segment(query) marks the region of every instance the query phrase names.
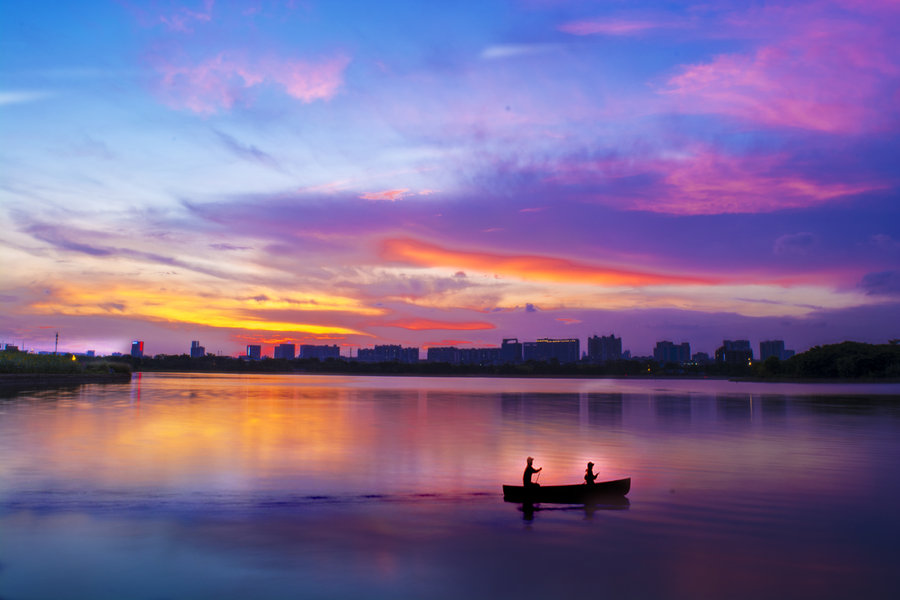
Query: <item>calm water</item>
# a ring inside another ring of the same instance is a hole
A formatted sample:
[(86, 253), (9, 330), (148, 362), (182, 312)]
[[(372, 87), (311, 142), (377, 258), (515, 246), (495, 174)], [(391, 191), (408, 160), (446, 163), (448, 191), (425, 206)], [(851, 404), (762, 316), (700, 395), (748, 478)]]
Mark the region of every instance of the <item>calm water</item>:
[[(557, 598), (582, 594), (618, 598), (895, 598), (900, 580), (900, 385), (812, 386), (683, 381), (458, 379), (144, 374), (128, 385), (89, 386), (0, 397), (0, 599), (54, 598)], [(602, 479), (633, 477), (627, 506), (544, 507), (530, 515), (501, 499), (500, 483), (519, 483), (527, 455), (534, 456), (544, 484), (580, 482), (589, 459)]]

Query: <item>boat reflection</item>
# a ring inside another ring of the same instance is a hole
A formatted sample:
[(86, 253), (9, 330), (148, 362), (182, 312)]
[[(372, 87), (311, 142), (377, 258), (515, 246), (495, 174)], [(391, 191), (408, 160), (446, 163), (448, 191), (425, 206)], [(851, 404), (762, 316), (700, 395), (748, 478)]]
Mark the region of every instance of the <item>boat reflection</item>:
[(520, 505), (518, 509), (522, 512), (524, 521), (532, 521), (536, 512), (561, 511), (583, 511), (586, 519), (592, 519), (594, 515), (597, 511), (611, 510), (627, 510), (630, 506), (630, 502), (628, 498), (623, 496), (619, 497), (611, 496), (600, 501), (579, 505), (551, 506), (543, 505), (539, 503), (525, 503)]

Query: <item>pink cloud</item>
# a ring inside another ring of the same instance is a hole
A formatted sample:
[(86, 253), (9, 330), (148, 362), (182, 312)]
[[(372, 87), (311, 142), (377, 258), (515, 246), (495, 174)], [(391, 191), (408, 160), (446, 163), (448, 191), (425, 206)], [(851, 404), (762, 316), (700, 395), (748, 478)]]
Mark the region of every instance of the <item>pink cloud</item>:
[(560, 322), (566, 325), (570, 325), (582, 323), (583, 321), (579, 319), (573, 318), (560, 317), (553, 319)]
[(570, 34), (582, 36), (591, 35), (607, 35), (620, 36), (637, 34), (650, 29), (659, 28), (660, 24), (651, 21), (610, 19), (597, 19), (593, 20), (581, 20), (569, 22), (559, 26), (559, 30)]
[(204, 0), (202, 9), (195, 11), (185, 7), (180, 7), (173, 13), (169, 15), (160, 15), (158, 20), (171, 30), (187, 33), (192, 31), (192, 23), (197, 21), (204, 22), (209, 22), (212, 17), (212, 12), (215, 0)]
[(343, 73), (350, 59), (340, 55), (316, 62), (272, 58), (255, 63), (242, 58), (229, 56), (223, 53), (194, 65), (177, 65), (162, 61), (156, 68), (161, 76), (159, 84), (161, 93), (170, 106), (203, 114), (211, 114), (223, 109), (228, 110), (251, 88), (261, 85), (269, 84), (281, 87), (287, 94), (305, 103), (321, 100), (329, 100), (336, 94), (343, 81)]
[(750, 53), (718, 55), (711, 62), (689, 65), (667, 82), (668, 87), (660, 92), (672, 100), (682, 112), (722, 114), (774, 127), (789, 127), (834, 133), (853, 133), (890, 128), (897, 123), (897, 108), (891, 97), (897, 91), (900, 59), (888, 49), (893, 45), (878, 29), (826, 20), (815, 20), (805, 24), (805, 30), (794, 37), (761, 47)]
[[(785, 169), (790, 157), (779, 155), (752, 156), (733, 156), (708, 147), (698, 147), (678, 156), (654, 157), (624, 161), (617, 159), (562, 166), (551, 180), (569, 185), (584, 186), (607, 186), (612, 190), (596, 195), (603, 201), (628, 209), (671, 214), (690, 215), (736, 213), (761, 213), (787, 209), (816, 206), (845, 197), (886, 188), (886, 183), (871, 180), (864, 183), (820, 180)], [(636, 176), (651, 176), (655, 182), (639, 190), (630, 190), (625, 183)]]
[(758, 213), (793, 208), (802, 208), (821, 204), (839, 198), (878, 189), (883, 186), (871, 183), (859, 184), (816, 181), (795, 173), (781, 173), (779, 168), (784, 164), (785, 158), (780, 156), (738, 157), (719, 154), (709, 150), (703, 150), (686, 159), (662, 161), (655, 166), (663, 175), (665, 193), (655, 197), (645, 197), (635, 201), (633, 209), (678, 214)]
[(408, 188), (403, 188), (401, 189), (397, 189), (366, 193), (359, 196), (361, 199), (368, 200), (376, 200), (395, 201), (404, 197), (411, 195)]

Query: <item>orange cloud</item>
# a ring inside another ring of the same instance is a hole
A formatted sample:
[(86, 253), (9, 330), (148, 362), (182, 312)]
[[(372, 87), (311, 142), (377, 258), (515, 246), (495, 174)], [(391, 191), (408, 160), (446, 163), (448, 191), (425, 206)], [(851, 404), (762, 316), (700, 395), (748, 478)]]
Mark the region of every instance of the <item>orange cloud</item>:
[(613, 286), (641, 286), (675, 284), (709, 284), (717, 282), (706, 278), (658, 274), (612, 268), (576, 262), (566, 259), (532, 255), (508, 255), (477, 252), (466, 252), (450, 250), (434, 245), (410, 239), (389, 239), (383, 243), (382, 258), (427, 267), (443, 267), (476, 271), (525, 280), (559, 283), (604, 285)]
[(483, 330), (494, 329), (497, 327), (491, 323), (481, 322), (451, 322), (426, 319), (405, 319), (386, 322), (378, 323), (379, 326), (384, 326), (397, 327), (415, 331), (430, 330)]
[[(475, 343), (469, 340), (463, 340), (445, 339), (437, 342), (430, 342), (422, 345), (425, 348), (437, 347), (456, 346), (462, 346), (467, 345)], [(483, 347), (495, 347), (496, 345), (487, 344)]]
[(346, 336), (331, 335), (329, 334), (322, 335), (300, 334), (291, 336), (283, 335), (265, 335), (262, 333), (252, 333), (248, 334), (236, 333), (230, 336), (231, 339), (241, 344), (259, 344), (265, 346), (275, 346), (279, 344), (292, 343), (296, 345), (309, 344), (319, 344), (328, 343), (329, 345), (346, 339)]
[[(222, 328), (286, 333), (294, 332), (317, 336), (368, 335), (354, 329), (336, 325), (282, 320), (276, 317), (284, 313), (283, 308), (294, 308), (293, 304), (282, 301), (270, 301), (251, 297), (242, 299), (206, 295), (200, 296), (187, 291), (172, 289), (149, 290), (136, 287), (84, 288), (71, 286), (58, 288), (54, 296), (33, 304), (31, 309), (38, 314), (85, 316), (106, 316), (112, 313), (157, 322), (174, 322)], [(345, 304), (325, 310), (338, 310), (363, 314), (379, 314), (362, 307), (356, 307), (344, 299), (335, 299)], [(299, 304), (292, 312), (302, 312), (305, 307)], [(267, 318), (270, 313), (274, 318)]]

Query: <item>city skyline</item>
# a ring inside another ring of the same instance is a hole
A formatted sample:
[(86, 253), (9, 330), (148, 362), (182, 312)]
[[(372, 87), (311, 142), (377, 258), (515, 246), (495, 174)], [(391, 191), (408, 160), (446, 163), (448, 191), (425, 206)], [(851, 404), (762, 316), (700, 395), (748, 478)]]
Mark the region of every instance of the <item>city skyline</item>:
[[(749, 340), (729, 340), (723, 338), (718, 347), (709, 351), (692, 346), (690, 341), (658, 340), (651, 352), (643, 354), (624, 346), (622, 338), (612, 333), (608, 336), (596, 334), (585, 339), (586, 343), (582, 347), (580, 338), (550, 338), (546, 336), (531, 340), (515, 338), (503, 338), (500, 343), (491, 343), (481, 346), (434, 345), (421, 347), (384, 344), (356, 347), (356, 355), (350, 347), (347, 354), (342, 353), (343, 348), (337, 344), (298, 344), (286, 342), (268, 346), (260, 344), (247, 344), (243, 350), (224, 353), (220, 350), (207, 352), (198, 340), (191, 340), (188, 352), (144, 352), (144, 340), (131, 340), (129, 352), (114, 351), (106, 355), (121, 356), (129, 354), (135, 358), (159, 356), (171, 356), (186, 355), (196, 359), (206, 356), (225, 356), (235, 358), (250, 358), (257, 360), (262, 358), (287, 359), (317, 358), (323, 360), (330, 358), (357, 359), (360, 350), (370, 353), (380, 347), (401, 350), (425, 351), (431, 362), (432, 351), (480, 351), (499, 351), (498, 360), (504, 361), (508, 342), (511, 348), (519, 347), (513, 354), (519, 356), (509, 362), (527, 361), (528, 347), (544, 342), (574, 342), (574, 352), (563, 352), (567, 359), (560, 362), (570, 362), (584, 359), (597, 362), (638, 359), (651, 359), (661, 362), (690, 362), (700, 356), (705, 356), (700, 362), (711, 361), (715, 351), (734, 343), (745, 343), (753, 360), (762, 360), (773, 355), (784, 360), (794, 355), (796, 350), (787, 348), (783, 339), (760, 339), (757, 345), (759, 353), (752, 352), (753, 342)], [(51, 351), (29, 348), (0, 340), (0, 349), (6, 348), (28, 352), (36, 351), (41, 354), (69, 354), (93, 356), (97, 355), (94, 349), (83, 350), (57, 349)]]
[(900, 5), (889, 0), (744, 3), (579, 2), (534, 0), (427, 5), (399, 2), (266, 2), (239, 4), (205, 1), (83, 3), (46, 7), (7, 2), (0, 10), (0, 341), (51, 351), (59, 331), (60, 348), (128, 353), (132, 340), (143, 340), (151, 353), (185, 353), (184, 339), (227, 354), (250, 345), (335, 344), (349, 350), (383, 344), (486, 347), (502, 339), (579, 338), (615, 333), (635, 355), (651, 355), (658, 340), (712, 353), (724, 339), (783, 340), (796, 351), (846, 340), (881, 343), (900, 336), (900, 185), (895, 157), (900, 153), (900, 56), (893, 50)]

